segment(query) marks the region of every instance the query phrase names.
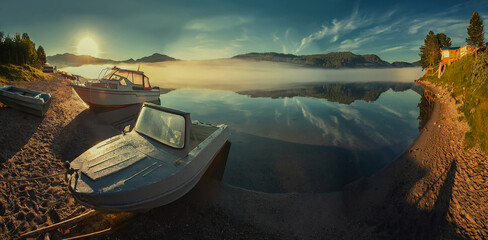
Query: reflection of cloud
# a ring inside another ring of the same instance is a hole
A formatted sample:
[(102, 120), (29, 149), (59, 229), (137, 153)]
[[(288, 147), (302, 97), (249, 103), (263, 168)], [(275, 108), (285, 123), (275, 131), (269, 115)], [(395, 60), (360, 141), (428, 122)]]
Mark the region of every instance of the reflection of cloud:
[(412, 118), (417, 118), (419, 114), (419, 112), (414, 110), (412, 110), (408, 112)]
[[(225, 123), (234, 131), (242, 132), (258, 136), (295, 143), (328, 146), (336, 146), (348, 149), (368, 149), (394, 145), (405, 141), (405, 137), (413, 137), (412, 131), (417, 131), (417, 122), (415, 117), (408, 117), (400, 118), (381, 107), (381, 102), (369, 103), (359, 101), (355, 104), (347, 105), (328, 102), (323, 99), (301, 97), (272, 99), (263, 97), (253, 98), (228, 91), (216, 90), (188, 89), (180, 89), (161, 96), (162, 102), (168, 106), (192, 113), (192, 117), (203, 122), (218, 123)], [(393, 110), (410, 112), (415, 111), (418, 98), (410, 97), (411, 98), (402, 100), (411, 104), (398, 106), (393, 104)], [(390, 102), (394, 99), (398, 99), (400, 93), (393, 93), (388, 95), (382, 95), (383, 101)], [(196, 106), (195, 102), (201, 103)], [(403, 129), (398, 129), (399, 125)]]
[(333, 120), (336, 124), (335, 126), (330, 126), (333, 124), (329, 124), (325, 121), (326, 120), (316, 116), (310, 111), (306, 105), (302, 103), (298, 98), (294, 98), (296, 104), (300, 107), (303, 117), (307, 120), (313, 125), (320, 129), (322, 132), (322, 136), (330, 143), (335, 146), (340, 146), (344, 147), (346, 146), (351, 147), (358, 143), (357, 138), (348, 132), (350, 131), (340, 131), (340, 128), (337, 126), (338, 122), (337, 116), (335, 121)]
[(341, 114), (342, 118), (343, 118), (347, 120), (357, 119), (361, 119), (361, 115), (359, 111), (353, 108), (349, 105), (339, 104), (337, 108), (337, 109)]
[(380, 104), (379, 107), (384, 110), (400, 118), (404, 117), (403, 116), (403, 114), (399, 113), (399, 112), (392, 109), (384, 105)]
[(334, 122), (336, 126), (340, 124), (339, 123), (337, 116), (331, 115), (330, 117), (333, 122)]

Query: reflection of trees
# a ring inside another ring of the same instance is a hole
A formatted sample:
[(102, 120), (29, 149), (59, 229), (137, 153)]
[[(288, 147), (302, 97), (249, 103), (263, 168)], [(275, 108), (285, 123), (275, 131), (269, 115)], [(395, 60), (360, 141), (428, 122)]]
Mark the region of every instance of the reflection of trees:
[(375, 102), (382, 93), (390, 89), (394, 91), (405, 91), (409, 89), (413, 89), (417, 92), (415, 88), (419, 85), (412, 83), (384, 82), (369, 82), (367, 83), (324, 83), (320, 85), (312, 85), (297, 87), (291, 89), (271, 90), (260, 90), (239, 92), (242, 94), (249, 95), (252, 97), (268, 97), (272, 98), (291, 97), (298, 96), (307, 97), (324, 98), (332, 102), (336, 102), (344, 104), (350, 104), (357, 100), (362, 100), (368, 102)]
[(418, 105), (420, 111), (419, 112), (419, 117), (418, 115), (419, 123), (419, 130), (421, 130), (426, 124), (430, 117), (434, 107), (434, 101), (429, 99), (433, 99), (432, 92), (428, 91), (430, 90), (426, 90), (425, 89), (424, 94), (422, 94), (421, 100)]

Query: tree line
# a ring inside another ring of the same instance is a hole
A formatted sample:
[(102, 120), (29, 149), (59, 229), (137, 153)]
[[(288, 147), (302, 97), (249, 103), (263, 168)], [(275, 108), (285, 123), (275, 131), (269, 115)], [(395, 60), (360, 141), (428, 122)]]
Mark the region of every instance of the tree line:
[(26, 64), (30, 65), (34, 67), (41, 68), (46, 64), (47, 60), (46, 54), (44, 49), (41, 45), (36, 49), (35, 43), (32, 41), (27, 33), (19, 34), (18, 33), (13, 37), (6, 35), (2, 32), (0, 32), (0, 64), (7, 64), (22, 65)]
[[(441, 57), (440, 48), (451, 47), (451, 39), (443, 33), (436, 34), (432, 31), (429, 32), (424, 40), (424, 44), (420, 48), (420, 55), (421, 59), (420, 62), (423, 69), (433, 67), (439, 64)], [(470, 24), (467, 29), (468, 38), (466, 38), (466, 41), (469, 46), (477, 47), (481, 47), (485, 44), (484, 41), (483, 22), (478, 12), (475, 11), (472, 16), (470, 20)]]

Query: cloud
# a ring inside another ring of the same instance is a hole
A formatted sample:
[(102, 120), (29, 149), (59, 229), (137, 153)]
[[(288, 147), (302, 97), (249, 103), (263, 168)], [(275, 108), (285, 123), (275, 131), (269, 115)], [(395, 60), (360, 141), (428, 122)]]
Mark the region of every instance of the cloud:
[(298, 53), (312, 42), (316, 40), (319, 40), (323, 38), (326, 34), (329, 29), (326, 26), (322, 25), (322, 29), (319, 31), (312, 34), (311, 34), (305, 38), (302, 39), (300, 44), (295, 51), (295, 53)]
[(405, 46), (396, 46), (398, 47), (393, 47), (385, 49), (380, 51), (380, 53), (383, 53), (395, 51), (401, 49), (405, 48), (403, 47)]
[(249, 41), (250, 39), (250, 37), (245, 33), (244, 32), (241, 36), (233, 40), (238, 42)]
[(341, 44), (338, 48), (340, 49), (338, 50), (344, 51), (348, 50), (348, 51), (356, 49), (360, 47), (363, 43), (373, 40), (376, 37), (370, 36), (368, 37), (360, 37), (352, 39), (348, 39), (341, 42)]
[(277, 43), (280, 39), (276, 34), (275, 32), (272, 37), (273, 37), (273, 42)]
[(332, 26), (328, 26), (322, 25), (320, 30), (316, 32), (310, 34), (306, 37), (302, 38), (301, 42), (295, 50), (295, 53), (299, 53), (301, 51), (314, 41), (323, 39), (326, 35), (335, 35), (330, 42), (334, 42), (338, 40), (340, 34), (344, 34), (345, 33), (350, 32), (358, 28), (362, 23), (358, 13), (358, 8), (356, 7), (353, 11), (351, 15), (348, 19), (342, 20), (333, 19), (331, 25)]
[(228, 16), (219, 16), (201, 19), (194, 20), (185, 25), (183, 29), (190, 30), (194, 30), (204, 32), (213, 32), (233, 28), (237, 26), (252, 22), (254, 18), (239, 16), (230, 15)]
[(338, 39), (338, 35), (335, 35), (330, 41), (330, 43), (336, 42)]

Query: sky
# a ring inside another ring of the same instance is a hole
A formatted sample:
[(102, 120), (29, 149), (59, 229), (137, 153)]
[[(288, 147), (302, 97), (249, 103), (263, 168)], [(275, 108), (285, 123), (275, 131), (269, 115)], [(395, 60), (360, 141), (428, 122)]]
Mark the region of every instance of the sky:
[(226, 58), (249, 52), (275, 52), (299, 55), (322, 54), (333, 52), (350, 51), (356, 54), (376, 54), (386, 61), (406, 61), (410, 62), (419, 60), (419, 49), (429, 31), (442, 32), (451, 37), (453, 46), (461, 46), (465, 44), (466, 32), (472, 12), (478, 11), (486, 25), (488, 18), (488, 0), (466, 1), (369, 1), (321, 0), (317, 1), (259, 0), (236, 1), (232, 0), (189, 0), (167, 1), (144, 0), (140, 1), (90, 0), (77, 1), (67, 0), (62, 1), (44, 0), (2, 0), (0, 11), (0, 31), (10, 35), (27, 32), (35, 43), (44, 47), (48, 56), (67, 52), (77, 54), (79, 41), (89, 38), (98, 48), (97, 57), (117, 60), (136, 59), (156, 53), (162, 53), (178, 59), (191, 60)]

